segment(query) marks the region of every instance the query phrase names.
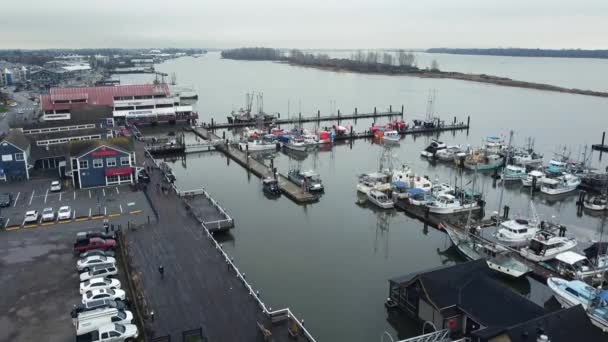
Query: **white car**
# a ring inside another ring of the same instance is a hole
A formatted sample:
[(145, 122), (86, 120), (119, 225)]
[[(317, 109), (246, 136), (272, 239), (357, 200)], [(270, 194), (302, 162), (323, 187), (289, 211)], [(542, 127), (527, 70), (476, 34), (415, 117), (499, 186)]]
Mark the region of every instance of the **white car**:
[(114, 265), (109, 267), (93, 267), (90, 271), (83, 273), (81, 273), (79, 277), (81, 282), (83, 282), (90, 279), (101, 277), (105, 277), (115, 275), (117, 274), (117, 269)]
[(136, 325), (132, 324), (120, 324), (117, 323), (105, 325), (89, 333), (83, 335), (79, 335), (78, 338), (84, 341), (106, 342), (129, 341), (136, 339), (138, 336), (138, 330)]
[(39, 217), (39, 213), (35, 210), (31, 210), (26, 212), (24, 220), (24, 223), (33, 223), (37, 222)]
[(82, 296), (82, 303), (85, 304), (88, 302), (98, 300), (107, 299), (116, 300), (120, 300), (124, 301), (126, 296), (125, 291), (121, 289), (111, 290), (113, 289), (96, 289), (85, 292)]
[(77, 270), (87, 272), (92, 268), (99, 265), (106, 264), (110, 264), (115, 267), (116, 260), (112, 257), (98, 256), (88, 256), (90, 257), (82, 258), (77, 261)]
[(42, 221), (54, 221), (55, 219), (55, 214), (53, 209), (51, 208), (44, 208), (42, 212)]
[(71, 219), (72, 215), (72, 211), (70, 207), (71, 206), (63, 206), (59, 208), (58, 213), (58, 220), (67, 220)]
[(91, 290), (102, 289), (121, 289), (121, 283), (118, 279), (105, 277), (97, 277), (99, 278), (94, 278), (80, 283), (80, 293), (81, 295)]
[(50, 189), (52, 192), (56, 192), (61, 191), (61, 185), (59, 181), (52, 181)]

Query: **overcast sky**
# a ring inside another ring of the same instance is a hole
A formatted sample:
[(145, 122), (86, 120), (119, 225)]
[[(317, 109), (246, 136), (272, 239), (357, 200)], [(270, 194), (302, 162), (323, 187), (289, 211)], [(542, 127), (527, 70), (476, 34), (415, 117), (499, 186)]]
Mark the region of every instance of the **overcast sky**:
[(0, 24), (0, 48), (161, 47), (225, 47), (256, 46), (314, 48), (399, 48), (468, 47), (587, 48), (595, 49), (608, 48), (608, 0), (323, 0), (48, 0), (3, 0)]

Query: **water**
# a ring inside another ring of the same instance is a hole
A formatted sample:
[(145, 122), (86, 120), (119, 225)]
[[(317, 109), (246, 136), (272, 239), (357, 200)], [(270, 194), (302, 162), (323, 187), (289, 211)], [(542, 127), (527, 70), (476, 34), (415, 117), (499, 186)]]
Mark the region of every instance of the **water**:
[[(283, 174), (292, 166), (317, 169), (325, 183), (326, 191), (319, 203), (305, 207), (297, 205), (284, 197), (271, 201), (263, 196), (259, 180), (219, 153), (192, 154), (172, 164), (180, 189), (192, 189), (204, 186), (235, 217), (236, 227), (224, 240), (224, 245), (256, 288), (260, 289), (263, 300), (274, 308), (288, 306), (304, 319), (318, 340), (377, 341), (384, 330), (396, 337), (398, 333), (387, 321), (383, 304), (388, 294), (388, 278), (458, 261), (457, 255), (445, 251), (450, 245), (446, 235), (409, 218), (401, 212), (386, 212), (356, 205), (355, 175), (376, 169), (381, 147), (363, 139), (351, 145), (338, 145), (328, 151), (319, 151), (302, 160), (296, 160), (282, 153), (275, 155), (275, 164)], [(428, 89), (437, 89), (436, 112), (447, 120), (456, 115), (462, 121), (470, 114), (472, 127), (468, 135), (464, 132), (443, 134), (439, 137), (446, 142), (477, 145), (485, 135), (506, 135), (511, 128), (515, 131), (514, 143), (521, 145), (527, 136), (535, 136), (537, 149), (549, 156), (560, 145), (566, 144), (576, 156), (582, 144), (596, 142), (606, 124), (605, 112), (608, 100), (598, 98), (503, 87), (450, 80), (435, 80), (328, 72), (273, 63), (220, 60), (217, 55), (211, 54), (199, 59), (183, 58), (158, 65), (157, 69), (168, 73), (175, 72), (179, 83), (194, 86), (199, 93), (198, 109), (203, 122), (212, 118), (223, 122), (230, 110), (243, 105), (245, 91), (264, 91), (265, 110), (287, 115), (288, 101), (291, 115), (301, 110), (304, 115), (311, 115), (318, 109), (329, 112), (332, 100), (347, 113), (357, 106), (360, 112), (380, 108), (406, 106), (406, 120), (424, 116)], [(556, 202), (537, 195), (536, 206), (541, 217), (558, 219), (583, 241), (599, 238), (600, 218), (589, 216), (576, 217), (575, 195)], [(447, 181), (454, 178), (453, 168), (443, 165), (433, 166), (418, 156), (430, 138), (407, 136), (394, 151), (395, 164), (407, 163), (420, 174)], [(518, 187), (507, 187), (502, 203), (511, 205), (512, 216), (528, 213), (529, 195)], [(546, 288), (533, 281), (524, 281), (513, 286), (543, 306), (550, 297)], [(477, 184), (486, 192), (489, 212), (496, 210), (500, 188), (495, 188), (491, 178), (483, 176)], [(347, 123), (361, 130), (370, 126), (370, 119)], [(595, 166), (604, 167), (607, 162), (599, 162), (597, 153), (592, 156)], [(416, 331), (400, 331), (402, 336)]]

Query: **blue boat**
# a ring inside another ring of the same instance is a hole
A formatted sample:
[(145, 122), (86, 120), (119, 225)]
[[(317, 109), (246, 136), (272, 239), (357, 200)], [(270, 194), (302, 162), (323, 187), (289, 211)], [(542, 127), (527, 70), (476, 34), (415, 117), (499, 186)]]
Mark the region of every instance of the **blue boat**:
[(547, 284), (554, 294), (555, 297), (562, 306), (566, 308), (580, 304), (584, 307), (593, 324), (600, 328), (603, 332), (608, 332), (608, 291), (604, 290), (598, 290), (592, 287), (583, 281), (577, 280), (570, 281), (560, 278), (552, 277), (547, 280)]

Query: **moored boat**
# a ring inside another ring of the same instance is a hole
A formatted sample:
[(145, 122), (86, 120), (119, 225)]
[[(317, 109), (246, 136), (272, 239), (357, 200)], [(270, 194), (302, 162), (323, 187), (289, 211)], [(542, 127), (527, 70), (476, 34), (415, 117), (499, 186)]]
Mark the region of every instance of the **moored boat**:
[(503, 165), (504, 159), (500, 155), (496, 154), (489, 154), (483, 151), (474, 151), (473, 153), (466, 156), (464, 162), (464, 167), (470, 170), (477, 171), (487, 171), (496, 169)]
[(387, 196), (387, 194), (381, 191), (375, 189), (371, 189), (367, 194), (367, 197), (368, 201), (381, 208), (386, 209), (390, 209), (394, 207), (394, 204), (392, 199)]
[(583, 202), (583, 206), (587, 209), (595, 211), (602, 211), (608, 209), (608, 197), (605, 193), (604, 195), (588, 196)]
[(508, 220), (500, 223), (500, 227), (497, 232), (496, 237), (498, 240), (510, 245), (515, 245), (526, 244), (531, 239), (535, 237), (540, 230), (539, 223), (535, 221), (531, 221), (524, 219), (515, 219), (513, 220)]
[(584, 282), (580, 280), (573, 280), (569, 281), (563, 278), (551, 277), (547, 279), (547, 284), (562, 307), (567, 308), (578, 305), (582, 305), (590, 319), (592, 323), (604, 331), (608, 331), (608, 291), (602, 290), (598, 290)]
[(278, 182), (275, 178), (271, 177), (266, 177), (262, 180), (263, 192), (269, 195), (276, 196), (280, 195), (280, 190)]
[(306, 190), (310, 192), (320, 192), (324, 191), (324, 187), (321, 180), (319, 176), (316, 172), (312, 171), (289, 170), (288, 175), (288, 179), (294, 183), (300, 186), (306, 187)]
[(434, 157), (439, 150), (446, 149), (448, 146), (444, 143), (438, 140), (432, 139), (430, 144), (422, 151), (420, 152), (420, 156), (430, 158)]
[(445, 193), (438, 195), (435, 201), (427, 204), (426, 205), (431, 213), (441, 215), (453, 214), (458, 212), (462, 212), (463, 210), (476, 209), (477, 205), (476, 203), (463, 203), (452, 195)]
[(542, 172), (538, 170), (533, 170), (529, 172), (528, 172), (526, 176), (527, 177), (521, 178), (522, 185), (525, 187), (531, 187), (534, 185), (536, 189), (539, 189), (542, 183), (542, 182), (545, 178), (545, 174)]
[(543, 180), (540, 189), (541, 192), (548, 195), (555, 195), (564, 194), (575, 190), (579, 186), (581, 182), (580, 178), (571, 174), (565, 174), (556, 178), (547, 178)]
[(577, 240), (571, 237), (559, 236), (547, 231), (540, 231), (535, 237), (531, 239), (527, 247), (522, 248), (520, 251), (520, 255), (527, 259), (537, 262), (542, 261), (550, 260), (560, 253), (573, 249), (577, 244)]
[(384, 142), (393, 143), (398, 143), (401, 137), (398, 131), (394, 130), (392, 130), (384, 132), (383, 139)]
[(519, 181), (524, 178), (528, 176), (527, 175), (525, 167), (518, 166), (514, 165), (507, 165), (503, 170), (501, 173), (501, 179), (504, 181)]

